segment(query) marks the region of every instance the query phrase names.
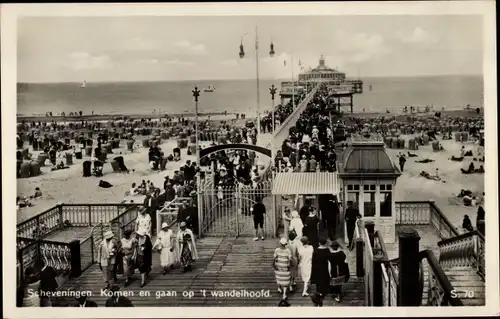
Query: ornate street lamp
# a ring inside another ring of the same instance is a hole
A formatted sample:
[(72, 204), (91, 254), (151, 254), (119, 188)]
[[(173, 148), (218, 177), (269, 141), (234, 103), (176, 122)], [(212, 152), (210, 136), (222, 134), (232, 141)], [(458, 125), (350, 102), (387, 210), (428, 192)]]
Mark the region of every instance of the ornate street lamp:
[(273, 42), (271, 42), (270, 47), (270, 51), (269, 53), (270, 57), (274, 57), (275, 53), (274, 49), (274, 45)]
[(272, 131), (274, 135), (275, 132), (275, 103), (274, 105), (275, 95), (277, 90), (275, 86), (274, 87), (274, 83), (269, 90), (271, 95), (272, 101), (272, 123), (273, 121), (272, 127)]
[[(198, 103), (200, 94), (200, 90), (195, 86), (192, 92), (195, 102), (195, 128), (196, 140), (195, 138), (196, 146), (195, 144), (196, 150), (196, 162), (198, 169), (200, 166), (200, 152), (199, 141), (198, 112), (199, 114), (198, 107)], [(198, 220), (202, 222), (201, 197), (200, 193), (201, 183), (201, 178), (200, 173), (198, 170), (196, 173), (196, 188), (197, 186), (196, 192), (197, 198), (198, 216)], [(202, 225), (198, 224), (198, 228), (201, 234), (201, 226)]]

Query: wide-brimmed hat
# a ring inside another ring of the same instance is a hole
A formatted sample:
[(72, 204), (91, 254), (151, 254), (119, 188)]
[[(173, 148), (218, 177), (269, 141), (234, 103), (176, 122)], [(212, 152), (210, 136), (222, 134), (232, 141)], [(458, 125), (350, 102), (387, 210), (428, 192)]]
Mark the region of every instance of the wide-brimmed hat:
[(112, 231), (107, 231), (104, 235), (103, 237), (106, 239), (110, 239), (114, 237), (114, 235)]
[(287, 242), (286, 238), (282, 237), (279, 242), (280, 244), (280, 245), (284, 246), (288, 243)]
[(169, 227), (169, 224), (167, 222), (163, 222), (161, 225), (161, 229), (163, 229)]

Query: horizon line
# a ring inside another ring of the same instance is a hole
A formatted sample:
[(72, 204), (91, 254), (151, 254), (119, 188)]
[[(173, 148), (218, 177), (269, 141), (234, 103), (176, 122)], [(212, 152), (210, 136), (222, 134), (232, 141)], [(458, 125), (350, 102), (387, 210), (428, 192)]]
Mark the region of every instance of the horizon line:
[[(254, 78), (236, 78), (214, 79), (208, 79), (198, 79), (176, 80), (95, 80), (97, 81), (89, 80), (84, 80), (88, 83), (148, 83), (162, 82), (165, 83), (176, 82), (217, 81), (244, 81), (257, 80)], [(346, 80), (358, 80), (380, 78), (410, 78), (433, 77), (452, 77), (459, 76), (466, 77), (470, 76), (471, 77), (484, 76), (484, 74), (479, 73), (477, 74), (441, 74), (419, 75), (403, 75), (377, 76), (355, 77), (347, 77)], [(15, 84), (54, 84), (77, 83), (81, 83), (81, 81), (49, 81), (45, 82), (27, 81), (20, 81)], [(290, 78), (260, 78), (260, 81), (290, 81)]]

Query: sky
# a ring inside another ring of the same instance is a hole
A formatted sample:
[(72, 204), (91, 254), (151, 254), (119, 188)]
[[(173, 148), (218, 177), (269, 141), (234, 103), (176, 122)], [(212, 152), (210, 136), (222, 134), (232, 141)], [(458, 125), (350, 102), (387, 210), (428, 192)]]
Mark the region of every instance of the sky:
[[(243, 79), (254, 79), (256, 75), (255, 28), (258, 25), (259, 47), (259, 71), (261, 79), (290, 79), (305, 69), (317, 66), (320, 55), (324, 55), (328, 67), (341, 69), (349, 78), (451, 75), (481, 75), (483, 66), (482, 16), (410, 16), (371, 16), (215, 16), (93, 17), (24, 17), (18, 19), (18, 39), (17, 56), (18, 82), (52, 82), (165, 81)], [(244, 59), (239, 58), (239, 46), (243, 35)], [(269, 47), (272, 40), (276, 54), (273, 58), (269, 56)]]

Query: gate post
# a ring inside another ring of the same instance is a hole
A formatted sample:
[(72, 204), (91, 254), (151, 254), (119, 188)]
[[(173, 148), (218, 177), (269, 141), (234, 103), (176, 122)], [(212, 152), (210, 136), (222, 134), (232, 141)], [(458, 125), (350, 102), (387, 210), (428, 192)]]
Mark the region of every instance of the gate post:
[(417, 231), (411, 228), (406, 227), (399, 230), (399, 239), (399, 292), (398, 296), (399, 300), (398, 305), (403, 306), (419, 306), (421, 301), (421, 295), (419, 292), (419, 278), (418, 274), (420, 265), (419, 260), (419, 245), (420, 237)]
[[(203, 236), (203, 226), (202, 228), (203, 222), (202, 199), (201, 196), (202, 196), (201, 183), (201, 179), (200, 172), (197, 172), (196, 176), (197, 188), (197, 207), (198, 213), (197, 211), (198, 217), (198, 236), (201, 237)], [(197, 163), (199, 166), (199, 159), (198, 157), (198, 163)], [(197, 136), (198, 140), (199, 136)]]
[(236, 219), (236, 226), (237, 228), (236, 237), (239, 237), (240, 235), (240, 206), (241, 195), (239, 190), (239, 186), (237, 184), (236, 189), (235, 198), (236, 205), (235, 203)]

